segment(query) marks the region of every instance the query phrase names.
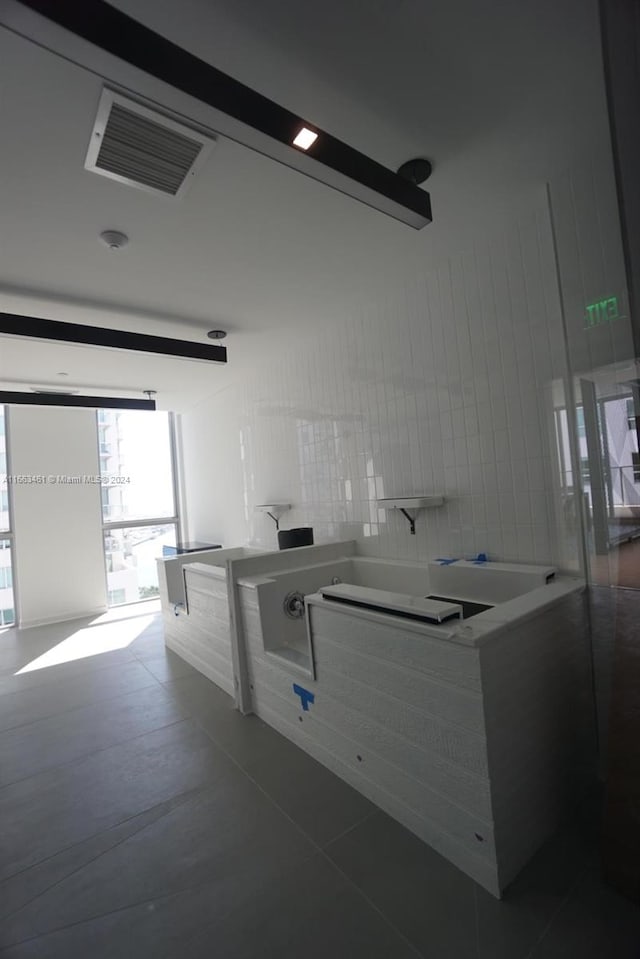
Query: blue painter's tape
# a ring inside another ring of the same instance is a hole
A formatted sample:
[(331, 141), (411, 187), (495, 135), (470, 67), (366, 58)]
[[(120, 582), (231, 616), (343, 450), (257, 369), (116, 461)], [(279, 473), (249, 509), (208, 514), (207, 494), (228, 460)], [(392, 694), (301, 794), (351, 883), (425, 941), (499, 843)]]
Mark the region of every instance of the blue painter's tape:
[(303, 711), (309, 711), (309, 704), (313, 704), (315, 700), (315, 695), (309, 691), (295, 683), (293, 683), (293, 690), (296, 695), (300, 697)]
[(455, 563), (459, 560), (453, 559), (437, 558), (435, 562), (439, 563), (444, 566), (450, 565)]

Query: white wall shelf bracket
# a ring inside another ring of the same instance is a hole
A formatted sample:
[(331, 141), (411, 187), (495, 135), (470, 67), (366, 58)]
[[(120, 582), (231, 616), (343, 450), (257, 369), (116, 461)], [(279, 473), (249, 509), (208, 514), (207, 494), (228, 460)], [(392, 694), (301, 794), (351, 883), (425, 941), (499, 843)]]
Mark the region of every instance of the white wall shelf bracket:
[[(400, 497), (379, 499), (377, 502), (378, 508), (389, 509), (396, 509), (400, 511), (409, 522), (411, 535), (415, 535), (415, 524), (418, 512), (424, 509), (439, 507), (444, 504), (444, 496), (440, 495), (432, 495), (428, 496)], [(409, 508), (414, 511), (414, 515), (408, 512)]]
[(257, 511), (266, 513), (274, 522), (277, 530), (279, 530), (279, 521), (282, 514), (291, 509), (291, 504), (273, 503), (275, 504), (260, 504), (255, 506), (255, 510)]

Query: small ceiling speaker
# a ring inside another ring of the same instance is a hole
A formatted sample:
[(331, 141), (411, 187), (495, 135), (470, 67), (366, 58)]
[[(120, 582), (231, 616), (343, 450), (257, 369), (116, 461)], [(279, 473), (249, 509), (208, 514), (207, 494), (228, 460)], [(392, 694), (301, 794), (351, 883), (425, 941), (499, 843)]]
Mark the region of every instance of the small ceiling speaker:
[(212, 330), (207, 333), (208, 338), (215, 340), (219, 340), (223, 339), (227, 336), (227, 332), (223, 330)]
[(115, 252), (121, 250), (128, 244), (129, 240), (128, 236), (120, 231), (112, 230), (105, 230), (100, 235), (100, 240), (111, 250)]

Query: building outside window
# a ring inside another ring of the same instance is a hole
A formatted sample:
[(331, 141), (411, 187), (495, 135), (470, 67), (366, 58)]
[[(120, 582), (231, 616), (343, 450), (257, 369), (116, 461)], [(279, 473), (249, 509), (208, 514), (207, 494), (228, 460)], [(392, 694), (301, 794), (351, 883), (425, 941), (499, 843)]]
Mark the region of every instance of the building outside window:
[[(640, 535), (640, 456), (636, 426), (636, 407), (632, 395), (603, 396), (597, 400), (598, 434), (595, 439), (601, 451), (601, 464), (604, 487), (603, 492), (611, 543), (623, 538)], [(569, 500), (576, 495), (577, 485), (572, 474), (567, 412), (565, 408), (557, 408), (556, 413), (556, 431), (558, 458), (562, 474), (564, 498)], [(589, 507), (592, 503), (592, 464), (589, 457), (583, 406), (576, 408), (576, 425), (581, 483)]]
[(105, 559), (109, 605), (119, 605), (152, 598), (159, 594), (156, 559), (163, 555), (163, 546), (176, 546), (178, 520), (173, 467), (172, 438), (173, 423), (170, 414), (163, 412), (98, 410), (98, 442), (100, 466)]
[(6, 476), (8, 460), (5, 416), (6, 412), (5, 407), (0, 406), (0, 628), (15, 624), (15, 605), (13, 585), (12, 556), (12, 537), (9, 496), (9, 489)]

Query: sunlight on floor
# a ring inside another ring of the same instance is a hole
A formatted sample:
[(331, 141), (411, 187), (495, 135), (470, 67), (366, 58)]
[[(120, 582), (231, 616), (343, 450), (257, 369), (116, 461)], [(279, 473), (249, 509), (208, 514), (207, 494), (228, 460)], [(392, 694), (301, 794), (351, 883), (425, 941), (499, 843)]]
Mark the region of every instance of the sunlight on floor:
[(33, 660), (13, 675), (19, 675), (120, 649), (126, 648), (150, 626), (154, 619), (154, 609), (147, 614), (130, 616), (118, 615), (110, 611), (97, 618), (89, 625), (76, 631), (46, 652)]
[(102, 614), (93, 619), (90, 625), (94, 627), (105, 623), (134, 618), (144, 617), (160, 612), (161, 608), (159, 599), (153, 599), (140, 602), (113, 607)]

